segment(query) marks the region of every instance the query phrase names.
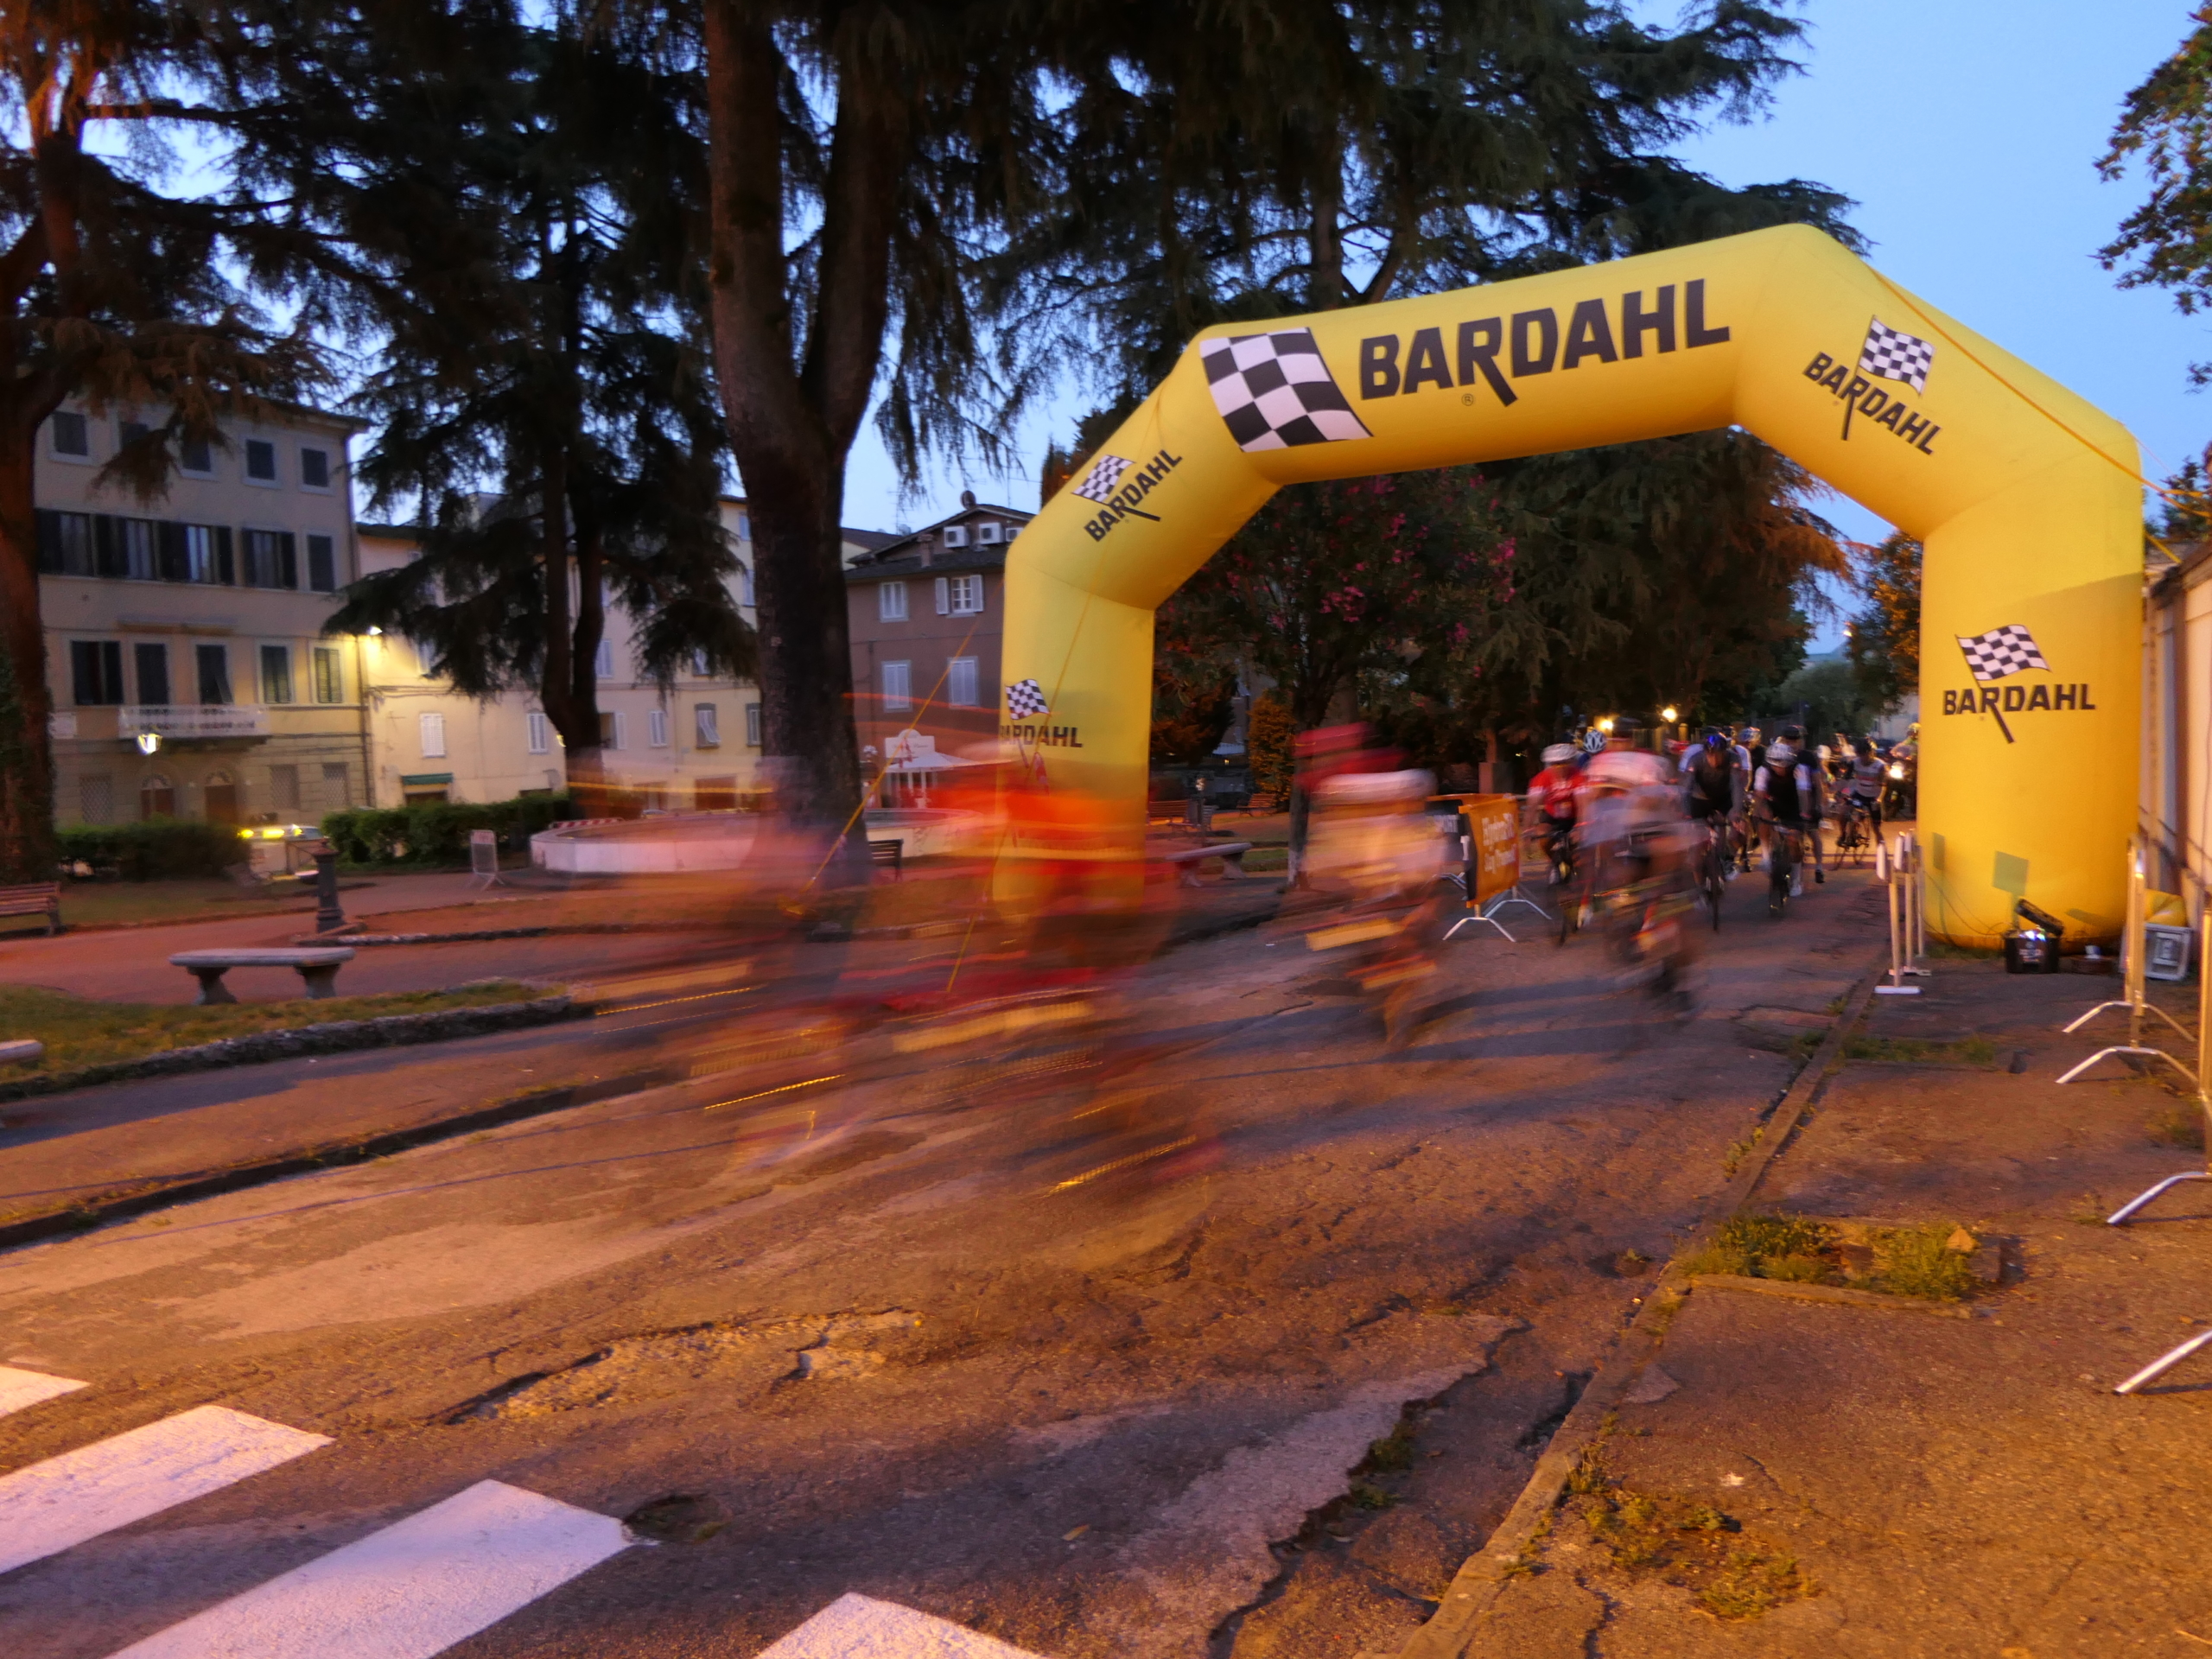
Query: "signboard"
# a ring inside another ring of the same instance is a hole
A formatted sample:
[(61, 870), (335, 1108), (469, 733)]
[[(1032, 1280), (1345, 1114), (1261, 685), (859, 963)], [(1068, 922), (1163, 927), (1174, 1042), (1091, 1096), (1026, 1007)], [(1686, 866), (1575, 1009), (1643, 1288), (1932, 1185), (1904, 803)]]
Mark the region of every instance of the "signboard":
[(1464, 809), (1471, 825), (1473, 869), (1471, 901), (1478, 906), (1518, 885), (1520, 868), (1520, 798), (1508, 794), (1478, 794), (1463, 798)]
[(267, 709), (260, 705), (200, 704), (194, 705), (124, 705), (118, 718), (118, 735), (123, 737), (151, 734), (176, 739), (194, 739), (269, 736), (270, 729)]

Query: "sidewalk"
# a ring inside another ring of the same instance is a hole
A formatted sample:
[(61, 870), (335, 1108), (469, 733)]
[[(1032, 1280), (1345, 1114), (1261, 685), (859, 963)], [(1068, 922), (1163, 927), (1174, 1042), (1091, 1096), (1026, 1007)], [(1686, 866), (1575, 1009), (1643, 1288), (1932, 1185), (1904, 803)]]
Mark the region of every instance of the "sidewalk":
[[(2195, 1104), (2113, 1059), (2075, 1085), (2054, 1081), (2079, 1058), (2125, 1038), (2125, 1017), (2110, 1014), (2070, 1038), (2059, 1027), (2119, 988), (2113, 977), (2007, 977), (1995, 963), (1940, 961), (1921, 998), (1877, 998), (1796, 1136), (1764, 1173), (1750, 1209), (1822, 1217), (1963, 1225), (2003, 1244), (2003, 1281), (1973, 1296), (1963, 1319), (1897, 1306), (1834, 1305), (1699, 1282), (1666, 1327), (1655, 1357), (1586, 1451), (1566, 1497), (1517, 1571), (1509, 1571), (1459, 1651), (1482, 1656), (1879, 1659), (2189, 1654), (2212, 1647), (2212, 1587), (2200, 1560), (2212, 1499), (2203, 1447), (2212, 1424), (2212, 1359), (2190, 1362), (2141, 1396), (2115, 1396), (2112, 1386), (2212, 1319), (2212, 1185), (2179, 1188), (2130, 1227), (2106, 1227), (2102, 1217), (2158, 1177), (2203, 1164), (2203, 1153), (2152, 1139), (2190, 1124)], [(2185, 1020), (2194, 986), (2155, 988), (2155, 997)], [(2193, 1048), (2169, 1032), (2164, 1046), (2193, 1065)]]

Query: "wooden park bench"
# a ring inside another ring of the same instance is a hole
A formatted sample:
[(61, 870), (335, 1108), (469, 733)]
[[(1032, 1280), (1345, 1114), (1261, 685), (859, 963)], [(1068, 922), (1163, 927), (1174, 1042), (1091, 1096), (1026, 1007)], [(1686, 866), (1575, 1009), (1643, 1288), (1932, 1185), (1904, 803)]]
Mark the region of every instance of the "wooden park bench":
[(225, 973), (234, 968), (283, 967), (295, 969), (302, 979), (305, 996), (320, 1001), (335, 996), (334, 984), (339, 968), (355, 956), (354, 950), (346, 947), (314, 947), (307, 948), (253, 948), (186, 951), (171, 956), (169, 961), (192, 973), (200, 982), (199, 1005), (229, 1004), (237, 1001), (223, 982)]
[(1202, 885), (1198, 877), (1198, 867), (1205, 860), (1220, 857), (1238, 879), (1244, 875), (1243, 859), (1254, 845), (1248, 842), (1229, 842), (1179, 849), (1164, 855), (1163, 861), (1178, 868), (1179, 885), (1187, 887), (1197, 887)]
[(895, 880), (903, 879), (903, 841), (896, 838), (870, 840), (868, 844), (874, 866), (879, 868), (888, 866), (893, 869)]
[(43, 915), (46, 918), (46, 932), (50, 937), (59, 932), (61, 925), (59, 906), (60, 885), (57, 881), (0, 887), (0, 918), (29, 915)]

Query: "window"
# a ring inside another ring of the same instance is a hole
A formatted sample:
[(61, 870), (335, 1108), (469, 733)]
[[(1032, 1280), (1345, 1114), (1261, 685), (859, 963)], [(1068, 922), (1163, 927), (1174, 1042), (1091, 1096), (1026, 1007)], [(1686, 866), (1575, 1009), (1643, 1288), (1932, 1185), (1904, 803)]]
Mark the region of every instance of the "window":
[(648, 711), (648, 747), (658, 748), (669, 747), (669, 732), (667, 711), (663, 709), (654, 709)]
[(259, 648), (261, 702), (271, 704), (290, 703), (293, 698), (290, 648), (283, 645), (263, 645)]
[(416, 671), (423, 678), (435, 677), (438, 650), (432, 642), (410, 639), (407, 642), (407, 648), (411, 653)]
[(124, 702), (122, 671), (122, 652), (120, 641), (72, 641), (70, 647), (74, 703), (79, 706), (119, 705)]
[(741, 540), (749, 541), (751, 537), (751, 528), (748, 512), (741, 511), (738, 515), (739, 536)]
[(297, 589), (296, 537), (290, 532), (249, 529), (243, 531), (244, 572), (245, 586)]
[(601, 742), (602, 747), (619, 751), (627, 747), (627, 713), (619, 712), (603, 713), (600, 717)]
[(153, 429), (149, 423), (131, 419), (124, 419), (118, 422), (118, 448), (126, 447), (148, 437)]
[(983, 579), (980, 573), (949, 577), (950, 612), (955, 615), (980, 615), (983, 610)]
[(1001, 526), (996, 522), (983, 522), (976, 526), (976, 536), (978, 545), (992, 545), (999, 543), (1001, 538)]
[(911, 664), (906, 660), (882, 663), (880, 672), (882, 703), (887, 709), (906, 709), (912, 707)]
[(247, 439), (245, 443), (245, 476), (249, 482), (272, 484), (277, 483), (276, 450), (274, 442), (261, 439)]
[(220, 644), (201, 644), (195, 646), (199, 701), (203, 704), (229, 704), (232, 700), (227, 659), (227, 647)]
[(140, 815), (142, 819), (175, 817), (175, 794), (169, 780), (162, 774), (150, 774), (143, 779), (140, 787)]
[(331, 482), (331, 456), (327, 449), (313, 447), (303, 447), (300, 452), (300, 480), (302, 488), (314, 491), (328, 491)]
[(108, 521), (116, 575), (134, 580), (148, 581), (158, 579), (160, 573), (158, 525), (150, 519), (118, 518)]
[(233, 582), (232, 531), (226, 527), (164, 523), (158, 526), (157, 543), (161, 576), (164, 580), (204, 583), (229, 583)]
[(977, 658), (970, 657), (949, 659), (947, 666), (947, 702), (951, 707), (977, 707)]
[(693, 651), (690, 657), (690, 671), (695, 677), (706, 677), (710, 676), (711, 667), (709, 654), (704, 649)]
[(887, 581), (878, 584), (879, 620), (884, 621), (903, 621), (908, 619), (907, 585), (904, 581)]
[(326, 804), (334, 804), (340, 807), (350, 807), (352, 804), (349, 763), (341, 762), (332, 763), (325, 762), (321, 769)]
[(756, 604), (753, 574), (751, 566), (741, 563), (738, 569), (739, 591), (739, 602), (741, 607), (753, 607)]
[(529, 753), (542, 754), (550, 753), (551, 746), (551, 729), (549, 717), (542, 711), (530, 711), (526, 716), (527, 747)]
[(83, 414), (63, 410), (55, 412), (50, 418), (49, 427), (54, 454), (62, 458), (89, 460), (91, 454), (88, 422)]
[(717, 706), (710, 702), (702, 702), (695, 706), (695, 743), (699, 748), (716, 748), (720, 747)]
[(602, 678), (613, 677), (613, 661), (611, 642), (602, 639), (598, 646), (594, 659), (595, 675)]
[(314, 699), (317, 703), (334, 704), (343, 702), (343, 680), (340, 651), (334, 647), (315, 646), (311, 648), (311, 658)]
[(969, 543), (969, 535), (966, 527), (948, 524), (942, 531), (943, 545), (949, 550), (965, 548)]
[(41, 574), (92, 577), (96, 572), (95, 544), (92, 514), (40, 509), (35, 517), (39, 569)]
[(80, 815), (84, 822), (89, 824), (105, 824), (113, 821), (114, 799), (111, 777), (106, 774), (86, 774), (79, 779)]
[(134, 645), (133, 652), (137, 691), (137, 702), (142, 705), (165, 706), (172, 702), (168, 669), (168, 651), (166, 644), (142, 642)]
[(178, 444), (180, 470), (187, 475), (212, 478), (214, 473), (211, 442), (204, 438), (183, 437)]
[(334, 539), (327, 536), (309, 534), (306, 538), (309, 588), (313, 591), (323, 593), (334, 592), (337, 586), (336, 566)]
[(427, 712), (418, 715), (421, 756), (425, 760), (443, 758), (447, 755), (445, 726), (445, 718), (442, 713)]
[(761, 705), (756, 702), (746, 704), (746, 741), (748, 747), (758, 747), (762, 746), (762, 720)]
[(299, 769), (296, 765), (279, 764), (270, 766), (270, 805), (278, 810), (296, 812), (302, 805)]
[(238, 785), (227, 771), (216, 771), (207, 775), (202, 786), (206, 815), (209, 822), (234, 825), (239, 822), (242, 806)]

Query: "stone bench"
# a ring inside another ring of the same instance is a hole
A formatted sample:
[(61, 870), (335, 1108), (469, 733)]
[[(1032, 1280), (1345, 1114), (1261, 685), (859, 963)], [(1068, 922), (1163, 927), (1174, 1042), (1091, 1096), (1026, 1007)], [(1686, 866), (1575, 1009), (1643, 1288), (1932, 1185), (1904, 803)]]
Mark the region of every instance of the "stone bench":
[(1244, 875), (1243, 860), (1255, 845), (1248, 842), (1230, 842), (1179, 849), (1162, 855), (1162, 861), (1178, 867), (1179, 885), (1194, 888), (1200, 886), (1197, 873), (1198, 865), (1205, 860), (1217, 858), (1223, 859), (1238, 878)]
[(170, 956), (169, 962), (191, 972), (200, 982), (199, 1005), (229, 1004), (237, 1001), (223, 982), (225, 973), (236, 968), (291, 968), (300, 974), (308, 999), (322, 1000), (335, 996), (334, 984), (339, 968), (355, 956), (354, 950), (344, 947), (315, 948), (258, 948), (192, 950)]

